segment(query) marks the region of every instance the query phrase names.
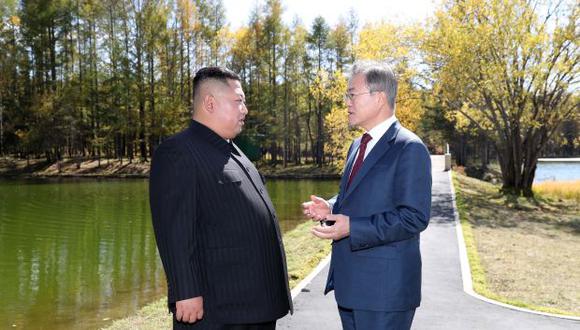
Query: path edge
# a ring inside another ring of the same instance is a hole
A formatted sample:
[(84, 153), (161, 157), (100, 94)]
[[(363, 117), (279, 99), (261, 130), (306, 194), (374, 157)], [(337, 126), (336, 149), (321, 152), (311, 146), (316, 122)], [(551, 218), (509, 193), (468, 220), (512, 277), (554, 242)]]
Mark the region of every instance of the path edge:
[(321, 260), (315, 268), (301, 281), (291, 290), (291, 296), (294, 302), (297, 297), (307, 285), (309, 285), (314, 278), (329, 264), (331, 257), (331, 252), (325, 258)]

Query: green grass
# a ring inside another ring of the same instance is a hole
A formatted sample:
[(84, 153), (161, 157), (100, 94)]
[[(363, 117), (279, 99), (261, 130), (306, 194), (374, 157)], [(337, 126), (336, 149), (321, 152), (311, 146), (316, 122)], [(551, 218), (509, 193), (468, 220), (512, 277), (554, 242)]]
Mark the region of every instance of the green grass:
[[(286, 252), (288, 267), (290, 286), (292, 288), (308, 275), (318, 264), (318, 263), (330, 253), (331, 245), (328, 240), (321, 240), (315, 237), (310, 233), (311, 223), (307, 221), (289, 232), (285, 233), (283, 238)], [(137, 329), (144, 330), (171, 329), (172, 325), (172, 320), (170, 315), (167, 311), (166, 297), (144, 307), (135, 315), (116, 321), (110, 326), (104, 329), (111, 330)]]
[(117, 320), (110, 326), (104, 329), (114, 330), (136, 329), (145, 330), (172, 329), (172, 320), (171, 316), (168, 312), (166, 298), (164, 298), (147, 305), (139, 310), (136, 315), (119, 320)]
[(499, 193), (499, 186), (458, 174), (453, 172), (453, 181), (457, 194), (457, 204), (471, 270), (474, 290), (485, 297), (516, 306), (544, 312), (576, 316), (580, 315), (580, 276), (577, 271), (580, 267), (580, 260), (576, 257), (580, 252), (580, 216), (579, 207), (575, 201), (565, 200), (556, 202), (550, 199), (529, 199), (504, 196)]
[(323, 259), (330, 253), (331, 247), (330, 241), (316, 238), (309, 232), (313, 225), (309, 222), (300, 225), (291, 231), (285, 234), (283, 238), (286, 252), (290, 286), (292, 288), (308, 275), (319, 263)]
[[(477, 292), (485, 296), (490, 295), (487, 288), (484, 269), (482, 268), (478, 253), (472, 228), (470, 224), (467, 220), (465, 203), (466, 202), (461, 193), (456, 189), (456, 202), (465, 243), (471, 272), (473, 289)], [(453, 173), (453, 183), (456, 188), (458, 185), (457, 178), (457, 174)]]

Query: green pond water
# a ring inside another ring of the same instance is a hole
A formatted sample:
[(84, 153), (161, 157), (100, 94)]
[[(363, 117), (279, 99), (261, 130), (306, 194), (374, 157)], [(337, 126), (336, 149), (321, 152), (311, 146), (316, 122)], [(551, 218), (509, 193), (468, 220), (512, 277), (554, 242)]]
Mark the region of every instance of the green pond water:
[[(145, 304), (165, 295), (165, 276), (158, 256), (151, 224), (148, 199), (148, 186), (146, 180), (110, 180), (0, 180), (0, 329), (96, 329), (110, 324), (113, 320), (131, 315)], [(300, 204), (313, 192), (327, 198), (335, 194), (339, 181), (287, 180), (269, 180), (267, 186), (280, 218), (282, 230), (286, 232), (305, 220), (301, 213)]]

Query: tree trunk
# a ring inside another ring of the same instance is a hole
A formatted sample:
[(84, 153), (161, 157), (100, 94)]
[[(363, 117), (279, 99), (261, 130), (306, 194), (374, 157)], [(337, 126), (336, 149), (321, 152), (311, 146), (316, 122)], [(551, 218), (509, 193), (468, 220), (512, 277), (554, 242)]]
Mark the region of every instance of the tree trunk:
[(313, 135), (312, 134), (312, 130), (310, 124), (311, 115), (312, 111), (312, 107), (311, 102), (309, 97), (308, 105), (308, 109), (306, 121), (307, 127), (307, 131), (310, 143), (311, 155), (314, 159), (316, 152), (316, 146)]
[(323, 163), (324, 136), (323, 128), (323, 117), (322, 104), (323, 103), (319, 102), (317, 112), (317, 130), (316, 153), (316, 164), (320, 167), (322, 167)]
[(155, 117), (155, 88), (154, 65), (154, 61), (152, 51), (151, 49), (148, 55), (149, 68), (149, 72), (150, 80), (149, 78), (150, 89), (149, 102), (150, 110), (151, 130), (149, 138), (149, 145), (150, 157), (153, 157), (153, 152), (156, 146), (157, 142), (156, 134), (157, 130), (157, 125)]
[(146, 128), (145, 113), (145, 88), (143, 62), (143, 18), (141, 17), (142, 13), (140, 13), (136, 19), (137, 23), (136, 30), (137, 36), (135, 40), (136, 49), (137, 71), (138, 98), (139, 116), (139, 130), (138, 134), (139, 142), (140, 156), (143, 161), (147, 161), (148, 157), (146, 142), (146, 136), (145, 132)]
[(287, 60), (284, 66), (284, 75), (285, 79), (284, 90), (284, 106), (283, 104), (284, 112), (284, 118), (283, 122), (284, 128), (283, 133), (284, 137), (283, 156), (283, 167), (286, 168), (288, 163), (289, 153), (289, 137), (290, 131), (288, 123), (289, 92), (288, 89), (289, 82), (287, 79), (288, 70), (287, 69)]
[(498, 157), (501, 169), (503, 182), (502, 188), (502, 192), (519, 196), (533, 197), (533, 192), (532, 187), (537, 166), (538, 147), (534, 144), (528, 146), (528, 147), (510, 143), (509, 142), (502, 145), (506, 146), (502, 149), (495, 143), (495, 148), (498, 152)]

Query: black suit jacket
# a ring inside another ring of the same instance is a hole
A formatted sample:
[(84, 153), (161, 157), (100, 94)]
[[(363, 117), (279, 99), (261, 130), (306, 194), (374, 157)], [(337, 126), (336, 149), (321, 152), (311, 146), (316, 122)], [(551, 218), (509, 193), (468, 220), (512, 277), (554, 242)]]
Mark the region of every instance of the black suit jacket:
[(150, 201), (153, 224), (159, 252), (166, 274), (168, 286), (168, 301), (171, 310), (176, 301), (203, 295), (204, 301), (204, 318), (223, 323), (256, 323), (274, 320), (286, 315), (292, 304), (288, 283), (285, 255), (277, 217), (272, 203), (259, 173), (249, 159), (237, 148), (200, 123), (193, 121), (189, 128), (169, 138), (158, 147), (152, 161), (150, 177)]

